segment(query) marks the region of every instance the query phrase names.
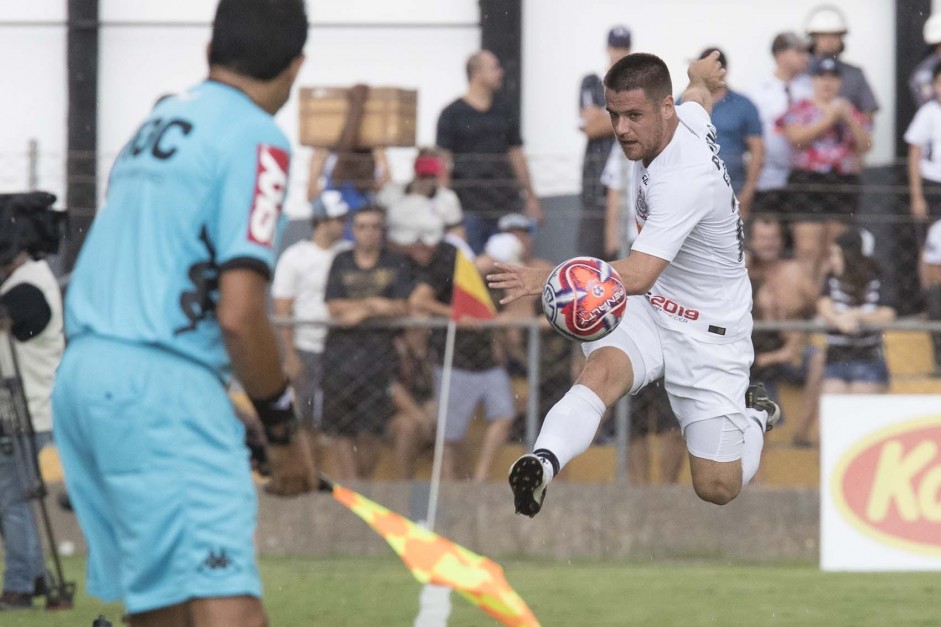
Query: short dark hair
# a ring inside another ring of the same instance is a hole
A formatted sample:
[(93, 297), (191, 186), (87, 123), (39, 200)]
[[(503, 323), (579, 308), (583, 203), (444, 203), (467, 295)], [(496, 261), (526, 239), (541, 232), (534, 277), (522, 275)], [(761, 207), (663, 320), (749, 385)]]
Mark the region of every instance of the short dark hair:
[(673, 93), (672, 82), (667, 66), (664, 61), (655, 55), (647, 53), (632, 53), (622, 58), (613, 65), (606, 74), (604, 80), (604, 87), (615, 92), (622, 92), (640, 89), (644, 91), (649, 100), (659, 101)]
[(304, 0), (220, 0), (214, 17), (209, 56), (209, 65), (218, 65), (257, 80), (272, 80), (280, 74), (301, 54), (307, 38), (308, 24)]

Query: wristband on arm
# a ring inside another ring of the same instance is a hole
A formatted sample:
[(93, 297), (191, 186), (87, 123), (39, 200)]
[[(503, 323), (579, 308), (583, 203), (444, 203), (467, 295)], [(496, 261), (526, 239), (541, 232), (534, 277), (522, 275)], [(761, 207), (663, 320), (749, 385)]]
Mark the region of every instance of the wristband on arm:
[(286, 446), (290, 443), (297, 428), (297, 420), (294, 410), (292, 389), (286, 382), (284, 387), (277, 393), (268, 398), (250, 399), (263, 426), (269, 445), (278, 446)]

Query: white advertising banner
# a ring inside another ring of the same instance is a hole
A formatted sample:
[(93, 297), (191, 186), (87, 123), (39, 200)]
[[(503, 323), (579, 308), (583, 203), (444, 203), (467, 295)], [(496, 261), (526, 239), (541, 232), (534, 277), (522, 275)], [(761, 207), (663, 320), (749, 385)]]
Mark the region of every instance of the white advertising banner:
[(821, 569), (829, 571), (892, 571), (941, 570), (941, 395), (829, 395), (823, 397), (821, 407)]

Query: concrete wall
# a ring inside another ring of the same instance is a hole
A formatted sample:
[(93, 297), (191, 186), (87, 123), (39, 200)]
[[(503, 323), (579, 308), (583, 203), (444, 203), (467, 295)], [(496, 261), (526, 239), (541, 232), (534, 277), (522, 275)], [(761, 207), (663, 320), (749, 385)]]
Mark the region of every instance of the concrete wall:
[[(605, 559), (705, 559), (756, 561), (793, 560), (816, 561), (819, 549), (819, 492), (815, 489), (775, 489), (752, 486), (728, 506), (720, 507), (701, 502), (687, 485), (629, 488), (611, 484), (567, 484), (559, 481), (552, 486), (543, 512), (533, 520), (513, 514), (511, 494), (503, 483), (445, 485), (442, 490), (436, 531), (469, 549), (496, 558), (511, 556)], [(353, 513), (324, 493), (291, 500), (278, 499), (261, 493), (257, 540), (260, 553), (272, 555), (386, 555), (391, 550), (386, 543)], [(425, 511), (414, 505), (421, 501), (421, 484), (385, 483), (350, 484), (353, 489), (395, 511), (408, 515), (410, 510)], [(85, 549), (73, 516), (51, 508), (58, 540), (74, 541), (81, 553)]]

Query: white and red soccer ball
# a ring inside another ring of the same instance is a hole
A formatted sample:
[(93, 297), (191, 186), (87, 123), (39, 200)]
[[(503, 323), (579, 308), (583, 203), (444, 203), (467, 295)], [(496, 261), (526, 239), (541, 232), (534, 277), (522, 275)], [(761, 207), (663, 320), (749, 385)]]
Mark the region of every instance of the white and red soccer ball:
[(605, 261), (591, 257), (577, 257), (563, 262), (550, 273), (542, 294), (543, 310), (551, 326), (563, 336), (578, 341), (591, 341), (599, 339), (610, 333), (619, 323), (626, 309), (627, 295), (618, 273)]

